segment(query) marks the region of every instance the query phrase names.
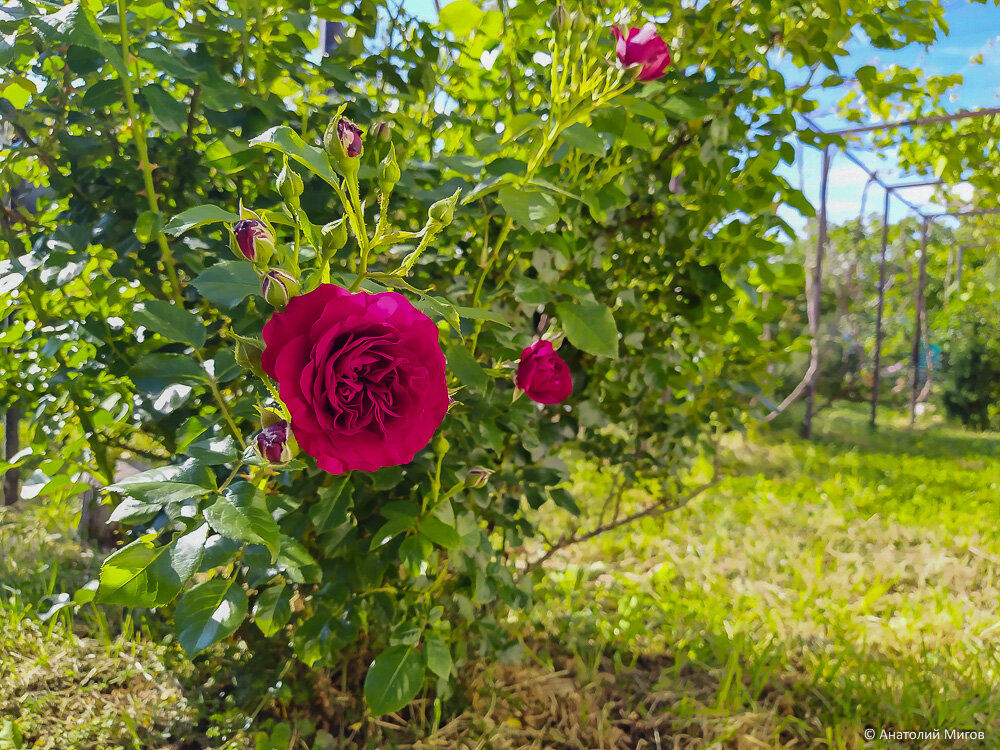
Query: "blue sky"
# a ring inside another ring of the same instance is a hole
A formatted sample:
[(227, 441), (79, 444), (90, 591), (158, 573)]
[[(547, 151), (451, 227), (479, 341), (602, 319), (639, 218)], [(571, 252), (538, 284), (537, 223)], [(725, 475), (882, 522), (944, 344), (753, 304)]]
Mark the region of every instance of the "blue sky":
[[(842, 72), (846, 75), (865, 65), (873, 65), (880, 70), (895, 64), (907, 67), (919, 67), (928, 75), (944, 75), (957, 72), (963, 76), (963, 83), (955, 88), (948, 106), (950, 111), (1000, 106), (1000, 9), (992, 3), (981, 5), (962, 0), (946, 0), (946, 20), (950, 28), (948, 35), (929, 47), (911, 46), (899, 51), (876, 50), (862, 38), (855, 39), (848, 47), (849, 56), (841, 59)], [(828, 196), (828, 215), (831, 221), (839, 222), (857, 217), (861, 207), (861, 197), (867, 178), (863, 171), (851, 163), (841, 154), (836, 154), (832, 163)], [(797, 149), (799, 164), (786, 171), (786, 178), (794, 185), (799, 186), (801, 170), (806, 196), (816, 205), (819, 196), (820, 154), (818, 150), (806, 147)], [(891, 183), (925, 180), (899, 171), (891, 153), (881, 153), (882, 158), (861, 152), (861, 159)], [(924, 209), (936, 206), (930, 202), (934, 187), (906, 189), (903, 196)], [(884, 195), (876, 185), (868, 191), (866, 212), (881, 211)], [(851, 126), (831, 111), (818, 119), (818, 124), (827, 130)], [(781, 215), (799, 230), (805, 222), (795, 211), (785, 210)], [(891, 220), (900, 218), (909, 210), (894, 199), (891, 203)], [(971, 196), (968, 187), (958, 186), (953, 194), (961, 200)], [(983, 64), (973, 64), (970, 59), (982, 53)]]
[[(991, 0), (986, 4), (973, 3), (968, 0), (944, 0), (949, 33), (930, 47), (911, 46), (899, 51), (877, 50), (859, 35), (847, 46), (848, 56), (838, 58), (842, 74), (848, 78), (861, 66), (872, 65), (881, 70), (895, 64), (911, 68), (919, 67), (928, 75), (944, 75), (957, 72), (963, 76), (963, 83), (955, 89), (949, 107), (951, 111), (1000, 106), (1000, 9)], [(832, 163), (828, 195), (828, 214), (830, 221), (839, 222), (855, 218), (860, 210), (862, 192), (867, 181), (865, 173), (841, 154), (836, 154)], [(820, 154), (815, 148), (797, 147), (797, 164), (783, 172), (793, 186), (802, 186), (806, 195), (815, 205), (818, 199), (820, 176)], [(892, 183), (924, 180), (898, 171), (891, 152), (877, 155), (860, 154), (862, 160)], [(824, 101), (823, 115), (816, 118), (821, 127), (830, 130), (852, 126), (836, 114), (834, 104), (846, 91), (837, 88), (829, 101)], [(433, 0), (405, 0), (407, 10), (428, 20), (437, 19)], [(911, 203), (931, 209), (933, 188), (913, 188), (903, 193)], [(881, 210), (884, 195), (876, 185), (868, 191), (866, 211)], [(806, 221), (794, 210), (782, 208), (782, 215), (791, 226), (800, 232)], [(789, 83), (803, 81), (806, 74), (789, 64), (783, 70)], [(891, 217), (900, 219), (908, 209), (894, 199), (891, 204)], [(962, 199), (970, 198), (968, 188), (958, 187), (955, 195)], [(971, 58), (982, 53), (983, 64), (972, 64)], [(441, 0), (442, 7), (449, 0)]]

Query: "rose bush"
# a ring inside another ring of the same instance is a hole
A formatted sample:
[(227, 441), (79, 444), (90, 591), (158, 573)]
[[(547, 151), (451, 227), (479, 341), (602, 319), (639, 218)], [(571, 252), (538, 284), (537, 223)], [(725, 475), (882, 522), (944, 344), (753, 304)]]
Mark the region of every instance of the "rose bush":
[(262, 329), (265, 348), (262, 357), (263, 371), (277, 382), (281, 399), (287, 409), (298, 444), (325, 471), (336, 474), (354, 470), (367, 471), (408, 463), (425, 447), (445, 416), (449, 401), (445, 373), (445, 359), (438, 343), (438, 327), (399, 293), (352, 293), (334, 284), (323, 284), (307, 294), (292, 299), (283, 312), (276, 312)]
[[(887, 47), (933, 39), (941, 6), (930, 0), (912, 0), (889, 15), (878, 0), (820, 3), (805, 14), (799, 4), (646, 3), (657, 34), (612, 32), (638, 15), (624, 5), (574, 4), (560, 12), (529, 2), (487, 10), (465, 0), (448, 3), (433, 24), (379, 1), (340, 7), (276, 1), (261, 7), (182, 0), (172, 5), (122, 2), (95, 15), (87, 4), (28, 5), (0, 14), (3, 118), (19, 136), (0, 159), (3, 186), (39, 185), (36, 206), (0, 213), (6, 249), (0, 277), (12, 314), (0, 348), (3, 405), (26, 403), (28, 450), (10, 461), (40, 498), (69, 499), (83, 470), (107, 482), (116, 520), (130, 530), (102, 567), (99, 585), (79, 591), (72, 606), (165, 607), (189, 656), (219, 660), (218, 680), (295, 707), (336, 684), (341, 696), (364, 695), (373, 714), (396, 710), (426, 689), (430, 714), (443, 716), (462, 666), (488, 653), (514, 657), (522, 644), (506, 612), (532, 601), (532, 565), (559, 546), (533, 513), (545, 503), (579, 514), (565, 455), (579, 455), (627, 483), (644, 480), (662, 489), (664, 506), (702, 482), (718, 435), (751, 419), (768, 393), (765, 363), (793, 342), (787, 331), (763, 334), (801, 287), (801, 267), (771, 262), (780, 252), (777, 202), (811, 210), (779, 173), (794, 157), (795, 112), (811, 110), (810, 87), (788, 86), (773, 61), (777, 51), (836, 79), (836, 52), (858, 30)], [(114, 483), (117, 455), (142, 455), (154, 469)], [(321, 57), (312, 14), (346, 30)], [(562, 337), (558, 356), (542, 343)]]

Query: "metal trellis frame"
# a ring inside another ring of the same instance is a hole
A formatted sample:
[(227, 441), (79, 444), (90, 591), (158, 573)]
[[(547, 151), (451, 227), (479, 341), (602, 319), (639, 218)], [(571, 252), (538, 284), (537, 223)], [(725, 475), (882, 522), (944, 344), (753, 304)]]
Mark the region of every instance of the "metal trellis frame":
[[(912, 385), (910, 403), (910, 423), (914, 423), (918, 391), (920, 338), (926, 328), (925, 293), (927, 269), (927, 241), (933, 222), (943, 217), (975, 216), (1000, 214), (1000, 209), (958, 209), (939, 212), (927, 212), (899, 195), (899, 191), (911, 188), (935, 186), (949, 183), (939, 180), (890, 184), (863, 163), (845, 143), (841, 149), (844, 155), (885, 191), (882, 240), (880, 253), (877, 322), (870, 424), (874, 429), (877, 418), (885, 293), (890, 198), (894, 197), (911, 210), (921, 221), (921, 245), (918, 281), (914, 299), (915, 327), (911, 355)], [(827, 199), (831, 144), (823, 146), (820, 188), (819, 223), (815, 264), (810, 282), (814, 293), (808, 302), (809, 326), (812, 339), (810, 362), (805, 378), (806, 406), (802, 429), (804, 438), (811, 438), (815, 394), (820, 366), (819, 332), (820, 328), (820, 293), (822, 278), (822, 263), (827, 237)], [(825, 136), (849, 137), (872, 132), (959, 121), (1000, 114), (1000, 107), (961, 111), (953, 114), (874, 124), (830, 131), (825, 131), (806, 115), (801, 116), (813, 131)], [(957, 278), (961, 280), (962, 247), (958, 247)]]

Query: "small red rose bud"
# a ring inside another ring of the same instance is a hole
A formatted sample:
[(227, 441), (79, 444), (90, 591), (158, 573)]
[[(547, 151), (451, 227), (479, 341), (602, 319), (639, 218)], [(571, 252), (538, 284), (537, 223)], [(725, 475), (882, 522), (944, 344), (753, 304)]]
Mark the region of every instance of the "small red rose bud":
[(328, 127), (324, 137), (324, 147), (336, 166), (342, 171), (356, 171), (359, 157), (363, 154), (363, 143), (361, 129), (346, 117), (339, 115), (333, 119)]
[(279, 311), (284, 310), (290, 298), (296, 296), (299, 292), (299, 284), (295, 278), (281, 269), (270, 269), (265, 273), (262, 285), (262, 293), (266, 301)]
[(257, 264), (265, 265), (273, 254), (275, 238), (265, 223), (257, 219), (242, 219), (233, 225), (232, 230), (235, 236), (237, 248), (237, 257), (243, 258)]
[(376, 140), (383, 142), (387, 142), (390, 140), (392, 127), (391, 124), (385, 121), (380, 121), (371, 129), (370, 134)]
[(515, 378), (516, 386), (535, 402), (543, 404), (556, 404), (565, 400), (572, 392), (572, 381), (568, 364), (555, 352), (552, 342), (543, 339), (525, 348), (522, 352)]
[(659, 36), (655, 25), (647, 22), (642, 28), (632, 27), (625, 36), (617, 26), (611, 27), (616, 41), (616, 53), (618, 60), (623, 67), (641, 66), (637, 77), (637, 81), (651, 81), (662, 77), (671, 61), (670, 50), (665, 40)]
[(281, 420), (273, 423), (261, 430), (254, 440), (255, 451), (260, 458), (272, 464), (283, 464), (288, 462), (292, 457), (291, 447), (289, 443), (290, 429), (287, 421)]

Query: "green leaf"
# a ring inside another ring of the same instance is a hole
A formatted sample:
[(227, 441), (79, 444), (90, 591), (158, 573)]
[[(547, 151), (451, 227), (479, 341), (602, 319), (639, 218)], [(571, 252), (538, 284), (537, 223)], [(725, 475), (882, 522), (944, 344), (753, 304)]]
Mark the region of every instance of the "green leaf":
[(128, 371), (128, 375), (132, 380), (138, 390), (145, 393), (159, 393), (166, 387), (177, 384), (198, 385), (205, 385), (208, 381), (207, 375), (197, 361), (186, 355), (177, 353), (153, 353), (145, 356)]
[(252, 264), (236, 260), (217, 262), (197, 276), (192, 283), (201, 295), (214, 304), (228, 308), (236, 306), (248, 296), (261, 293), (261, 283)]
[(569, 512), (575, 516), (579, 516), (581, 511), (572, 495), (564, 488), (550, 488), (548, 491), (550, 497), (557, 506)]
[(575, 303), (563, 302), (556, 305), (556, 311), (568, 339), (576, 347), (593, 355), (618, 358), (618, 333), (612, 313), (606, 306), (598, 303)]
[(475, 4), (469, 0), (454, 0), (441, 8), (439, 18), (439, 28), (452, 31), (456, 37), (464, 37), (479, 27), (485, 15), (484, 11)]
[(166, 545), (157, 547), (147, 538), (140, 539), (117, 551), (106, 559), (101, 568), (97, 600), (107, 604), (150, 607), (161, 606), (171, 601), (199, 567), (209, 527), (203, 524), (199, 528), (172, 541)]
[(692, 121), (706, 116), (710, 111), (706, 102), (700, 99), (675, 95), (669, 97), (663, 105), (662, 110), (675, 119), (683, 121)]
[(253, 544), (262, 544), (271, 554), (272, 563), (276, 560), (280, 550), (281, 536), (277, 523), (268, 511), (264, 508), (252, 503), (236, 504), (233, 495), (227, 493), (217, 499), (215, 503), (205, 510), (205, 517), (215, 531), (237, 541)]
[(462, 384), (483, 392), (490, 381), (489, 377), (471, 353), (466, 347), (456, 343), (449, 347), (446, 354), (448, 366), (457, 377)]
[(331, 184), (339, 184), (339, 180), (331, 168), (325, 152), (319, 148), (306, 144), (299, 135), (291, 128), (285, 125), (281, 125), (272, 128), (251, 140), (250, 145), (277, 150), (305, 166)]
[(109, 491), (125, 494), (143, 502), (163, 504), (202, 495), (214, 488), (214, 478), (210, 471), (201, 463), (191, 459), (182, 464), (159, 467), (124, 478), (105, 488)]
[(21, 750), (24, 746), (23, 734), (17, 723), (11, 719), (4, 719), (0, 726), (0, 750)]
[(31, 20), (42, 38), (51, 49), (63, 45), (74, 45), (99, 51), (116, 69), (123, 79), (128, 80), (129, 74), (121, 55), (115, 47), (104, 39), (91, 15), (81, 2), (73, 2), (50, 14), (32, 16)]
[(426, 637), (424, 644), (424, 655), (427, 666), (431, 672), (442, 679), (447, 679), (450, 675), (452, 667), (452, 656), (445, 640), (436, 634), (431, 634)]
[(186, 107), (175, 99), (170, 94), (157, 84), (150, 84), (142, 87), (141, 92), (152, 112), (154, 120), (163, 128), (172, 132), (184, 132), (187, 127), (188, 113)]
[(109, 522), (121, 523), (128, 526), (132, 526), (150, 521), (162, 510), (164, 503), (146, 503), (131, 497), (125, 497), (123, 501), (115, 507), (109, 518)]
[(397, 645), (387, 649), (377, 656), (369, 668), (364, 685), (364, 696), (369, 708), (375, 716), (379, 716), (402, 709), (415, 697), (421, 688), (425, 672), (425, 665), (423, 657), (412, 645)]
[(133, 325), (141, 325), (171, 341), (186, 343), (196, 348), (202, 347), (206, 339), (205, 324), (193, 313), (172, 303), (160, 300), (150, 300), (139, 305), (132, 314)]
[(387, 521), (371, 538), (369, 546), (369, 550), (374, 550), (386, 543), (401, 532), (406, 531), (412, 528), (415, 518), (404, 516), (395, 516)]
[(221, 222), (232, 223), (239, 220), (239, 216), (213, 204), (204, 204), (186, 210), (170, 219), (163, 228), (164, 233), (174, 236), (178, 236), (194, 228), (207, 224)]
[(606, 147), (604, 142), (600, 135), (592, 129), (582, 123), (576, 123), (563, 131), (562, 136), (569, 144), (589, 154), (596, 156), (602, 157), (606, 155)]
[(447, 523), (436, 515), (432, 514), (422, 519), (417, 526), (421, 534), (433, 542), (448, 549), (458, 549), (461, 545), (461, 536), (455, 527)]
[(322, 579), (322, 572), (319, 566), (303, 545), (291, 537), (282, 535), (280, 543), (280, 550), (277, 560), (276, 567), (295, 583), (319, 583)]
[(558, 221), (558, 207), (554, 198), (549, 194), (536, 190), (510, 186), (505, 186), (499, 190), (498, 197), (506, 213), (523, 226), (532, 231), (539, 231)]
[(328, 487), (321, 488), (318, 493), (318, 498), (309, 508), (309, 516), (318, 534), (323, 534), (351, 521), (350, 513), (353, 503), (353, 487), (350, 483), (350, 477), (345, 475), (337, 480), (334, 484)]
[(189, 658), (213, 644), (233, 634), (247, 615), (248, 599), (242, 588), (233, 581), (215, 579), (198, 584), (181, 599), (174, 612), (174, 618), (178, 633), (178, 641)]
[(257, 598), (253, 608), (254, 621), (265, 637), (270, 637), (279, 631), (289, 621), (291, 614), (291, 587), (283, 583), (279, 583), (262, 590)]

